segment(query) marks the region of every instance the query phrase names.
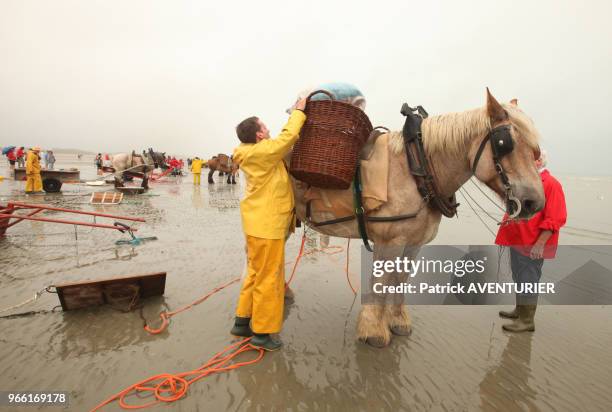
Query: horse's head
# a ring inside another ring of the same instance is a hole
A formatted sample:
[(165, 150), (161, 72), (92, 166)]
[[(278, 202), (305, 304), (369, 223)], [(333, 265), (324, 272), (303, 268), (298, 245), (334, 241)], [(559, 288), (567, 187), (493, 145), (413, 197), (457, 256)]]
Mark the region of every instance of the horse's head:
[(149, 148), (148, 151), (149, 156), (151, 160), (154, 164), (155, 168), (159, 168), (166, 169), (168, 168), (165, 161), (165, 152), (156, 152), (151, 148)]
[(490, 122), (490, 132), (485, 136), (473, 142), (469, 153), (470, 165), (475, 176), (498, 194), (505, 201), (508, 214), (513, 218), (529, 218), (542, 209), (545, 203), (545, 198), (541, 180), (535, 162), (541, 157), (538, 143), (539, 134), (530, 118), (518, 108), (518, 103), (515, 98), (508, 104), (501, 105), (491, 94), (487, 88), (487, 102), (486, 109)]

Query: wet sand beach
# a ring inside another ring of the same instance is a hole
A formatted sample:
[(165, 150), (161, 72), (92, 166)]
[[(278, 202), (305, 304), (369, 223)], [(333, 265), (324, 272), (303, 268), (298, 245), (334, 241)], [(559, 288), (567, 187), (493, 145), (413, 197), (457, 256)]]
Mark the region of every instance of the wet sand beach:
[[(449, 411), (482, 410), (605, 411), (612, 405), (612, 307), (543, 306), (537, 309), (535, 333), (511, 335), (502, 331), (497, 306), (410, 306), (414, 333), (409, 337), (396, 337), (386, 349), (373, 349), (356, 341), (355, 328), (360, 305), (347, 284), (344, 273), (345, 253), (330, 255), (315, 253), (303, 257), (291, 286), (296, 295), (295, 303), (286, 307), (282, 351), (266, 354), (261, 362), (226, 373), (213, 375), (191, 386), (186, 398), (151, 410), (188, 411), (223, 410), (257, 411), (264, 410), (439, 410)], [(159, 311), (181, 307), (241, 274), (245, 260), (238, 205), (244, 180), (233, 186), (215, 176), (216, 184), (194, 187), (190, 175), (153, 184), (146, 195), (125, 197), (124, 203), (114, 206), (93, 206), (88, 203), (91, 191), (112, 190), (111, 186), (64, 185), (60, 194), (23, 195), (24, 183), (11, 180), (3, 157), (0, 172), (6, 179), (0, 183), (0, 204), (12, 200), (144, 217), (148, 222), (138, 224), (138, 236), (157, 236), (158, 240), (135, 246), (115, 246), (115, 241), (128, 236), (106, 229), (77, 228), (72, 226), (38, 222), (22, 222), (9, 229), (0, 244), (0, 310), (29, 298), (35, 291), (52, 284), (148, 272), (167, 271), (165, 296), (146, 300), (142, 315), (155, 325)], [(139, 312), (122, 313), (108, 306), (66, 313), (59, 311), (0, 320), (0, 390), (69, 391), (71, 405), (64, 410), (85, 411), (130, 385), (155, 374), (195, 369), (234, 340), (229, 334), (239, 289), (237, 284), (224, 289), (205, 302), (173, 318), (166, 332), (154, 336), (145, 332)], [(612, 244), (612, 178), (561, 178), (567, 197), (569, 219), (560, 241), (566, 244)], [(491, 244), (493, 238), (459, 195), (460, 210), (458, 219), (443, 219), (435, 244)], [(83, 180), (96, 178), (91, 156), (57, 155), (56, 167), (80, 167)], [(56, 295), (45, 294), (34, 303), (4, 314), (51, 309), (59, 304)], [(359, 241), (350, 242), (351, 280), (359, 285)], [(287, 241), (286, 260), (292, 264), (300, 244), (299, 234)], [(319, 236), (312, 232), (305, 250), (319, 247)], [(331, 245), (346, 247), (345, 239), (331, 238)], [(101, 410), (121, 410), (115, 403)], [(492, 214), (499, 213), (482, 201)]]

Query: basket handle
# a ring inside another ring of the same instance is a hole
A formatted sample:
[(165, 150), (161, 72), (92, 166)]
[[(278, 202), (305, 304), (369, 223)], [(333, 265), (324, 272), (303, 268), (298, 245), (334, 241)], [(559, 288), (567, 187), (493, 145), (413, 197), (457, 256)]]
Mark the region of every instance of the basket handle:
[(306, 99), (307, 103), (310, 101), (311, 97), (319, 93), (323, 93), (327, 95), (331, 100), (335, 100), (335, 96), (330, 92), (326, 90), (320, 89), (321, 90), (316, 90), (309, 94)]

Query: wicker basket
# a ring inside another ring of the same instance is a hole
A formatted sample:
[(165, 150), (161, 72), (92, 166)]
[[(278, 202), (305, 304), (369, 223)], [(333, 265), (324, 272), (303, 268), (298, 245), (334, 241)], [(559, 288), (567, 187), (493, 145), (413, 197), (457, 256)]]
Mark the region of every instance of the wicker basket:
[[(330, 189), (348, 189), (353, 179), (360, 150), (367, 140), (373, 128), (366, 114), (360, 109), (348, 103), (337, 101), (332, 94), (324, 90), (318, 90), (308, 96), (305, 111), (307, 119), (301, 131), (301, 136), (294, 147), (291, 160), (290, 173), (297, 179), (316, 187)], [(323, 93), (329, 96), (331, 100), (311, 100), (312, 96), (319, 93)]]

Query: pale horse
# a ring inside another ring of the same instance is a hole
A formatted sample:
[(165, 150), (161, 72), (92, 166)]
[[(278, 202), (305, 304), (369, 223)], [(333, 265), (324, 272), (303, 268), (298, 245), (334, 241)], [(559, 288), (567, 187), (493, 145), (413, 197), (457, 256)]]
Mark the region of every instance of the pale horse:
[[(428, 117), (422, 122), (422, 129), (425, 151), (434, 174), (434, 179), (441, 194), (449, 199), (473, 175), (491, 189), (507, 203), (506, 190), (495, 168), (491, 143), (487, 141), (473, 174), (472, 169), (479, 148), (493, 128), (507, 124), (515, 148), (500, 161), (508, 178), (515, 200), (520, 202), (521, 210), (517, 218), (528, 218), (543, 208), (545, 200), (541, 180), (535, 166), (535, 157), (539, 156), (539, 134), (532, 120), (518, 107), (516, 99), (507, 104), (501, 104), (487, 91), (486, 103), (484, 107), (457, 113), (451, 113)], [(374, 260), (389, 260), (397, 257), (413, 259), (421, 247), (436, 237), (442, 214), (429, 204), (425, 206), (414, 179), (408, 169), (402, 132), (389, 132), (389, 146), (388, 201), (369, 215), (382, 217), (395, 216), (418, 212), (415, 218), (393, 222), (367, 222), (367, 232), (374, 245)], [(412, 323), (402, 296), (363, 303), (358, 319), (357, 334), (360, 340), (376, 347), (383, 347), (389, 344), (393, 335), (406, 336), (412, 332)], [(348, 238), (360, 238), (356, 221), (352, 221), (312, 228), (325, 235)], [(292, 178), (297, 217), (308, 225), (304, 196), (307, 185)], [(391, 273), (380, 278), (385, 285), (398, 285), (406, 281), (407, 274)], [(310, 217), (313, 223), (338, 218), (329, 212), (313, 210)], [(352, 204), (353, 189), (337, 191), (345, 203)], [(389, 256), (390, 247), (399, 247), (400, 253)]]

